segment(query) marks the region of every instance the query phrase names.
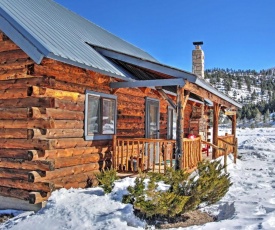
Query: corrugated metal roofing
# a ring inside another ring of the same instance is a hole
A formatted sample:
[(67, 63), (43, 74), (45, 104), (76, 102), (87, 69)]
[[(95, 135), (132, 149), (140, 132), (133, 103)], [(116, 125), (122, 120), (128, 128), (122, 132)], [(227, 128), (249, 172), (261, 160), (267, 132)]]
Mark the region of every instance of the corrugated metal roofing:
[[(10, 23), (14, 29), (24, 36), (43, 56), (55, 59), (82, 67), (86, 66), (105, 72), (120, 76), (125, 76), (106, 59), (86, 43), (88, 43), (94, 46), (102, 47), (113, 50), (133, 56), (152, 61), (157, 62), (153, 57), (144, 51), (110, 33), (91, 22), (72, 12), (51, 0), (0, 0), (0, 16)], [(0, 29), (7, 33), (7, 30), (1, 22)]]
[(164, 73), (176, 78), (185, 78), (222, 98), (236, 106), (241, 107), (239, 103), (219, 92), (202, 79), (191, 73), (168, 66), (160, 63), (149, 54), (92, 23), (51, 0), (0, 0), (0, 29), (7, 35), (36, 62), (40, 63), (44, 56), (46, 57), (105, 74), (125, 79), (132, 82), (135, 78), (142, 79), (155, 78), (153, 74), (128, 66), (126, 67), (121, 64), (108, 59), (108, 53), (114, 53), (114, 59), (119, 60), (118, 56), (123, 55), (122, 62), (126, 62), (130, 59), (145, 64), (141, 67), (152, 69), (155, 65), (159, 73)]

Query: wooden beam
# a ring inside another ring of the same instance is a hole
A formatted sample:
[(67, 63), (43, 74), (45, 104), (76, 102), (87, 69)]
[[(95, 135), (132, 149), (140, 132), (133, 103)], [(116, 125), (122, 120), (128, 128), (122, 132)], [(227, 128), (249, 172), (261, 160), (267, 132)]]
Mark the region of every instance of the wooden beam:
[(185, 80), (181, 78), (177, 78), (173, 79), (166, 79), (148, 80), (142, 80), (131, 82), (111, 82), (110, 85), (111, 88), (128, 88), (143, 87), (147, 87), (166, 86), (176, 86), (174, 85), (184, 86), (185, 84)]
[(208, 91), (197, 85), (193, 83), (188, 82), (184, 87), (184, 89), (190, 91), (190, 92), (195, 94), (205, 99), (209, 99), (211, 101), (222, 105), (226, 107), (226, 108), (230, 107), (231, 108), (236, 108), (232, 104), (225, 100)]
[[(217, 103), (214, 103), (213, 120), (213, 134), (212, 141), (213, 139), (212, 143), (217, 146), (218, 146), (218, 124), (219, 116), (221, 105)], [(214, 149), (212, 151), (212, 157), (214, 160), (217, 156), (217, 151), (218, 150)]]
[(236, 114), (234, 115), (232, 115), (232, 135), (234, 135), (234, 140), (236, 137), (236, 127), (237, 121), (236, 123), (237, 118), (236, 120)]
[(175, 110), (176, 110), (177, 106), (174, 102), (163, 90), (164, 89), (158, 88), (156, 88), (159, 93), (162, 97), (162, 98), (166, 100), (171, 107)]

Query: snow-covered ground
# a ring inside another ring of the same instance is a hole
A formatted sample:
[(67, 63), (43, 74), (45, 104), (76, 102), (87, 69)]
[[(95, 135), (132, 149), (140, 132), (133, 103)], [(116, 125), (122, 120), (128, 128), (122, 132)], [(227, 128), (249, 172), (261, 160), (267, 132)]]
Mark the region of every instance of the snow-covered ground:
[[(235, 166), (232, 162), (232, 156), (229, 156), (228, 163), (229, 161), (228, 170), (230, 173), (233, 184), (227, 194), (218, 204), (205, 208), (205, 210), (218, 216), (218, 221), (207, 224), (203, 226), (194, 226), (185, 229), (259, 229), (275, 229), (275, 128), (259, 128), (257, 129), (239, 129), (237, 132), (239, 143), (239, 154), (240, 158)], [(144, 229), (145, 223), (134, 216), (132, 206), (123, 204), (120, 202), (122, 195), (126, 193), (127, 186), (133, 184), (134, 179), (130, 178), (126, 178), (117, 182), (114, 191), (108, 195), (104, 195), (101, 188), (60, 190), (53, 193), (46, 207), (35, 214), (31, 212), (16, 213), (17, 216), (0, 225), (0, 229), (27, 229), (38, 230), (49, 229), (53, 230), (58, 229), (117, 229), (121, 230), (126, 229)]]

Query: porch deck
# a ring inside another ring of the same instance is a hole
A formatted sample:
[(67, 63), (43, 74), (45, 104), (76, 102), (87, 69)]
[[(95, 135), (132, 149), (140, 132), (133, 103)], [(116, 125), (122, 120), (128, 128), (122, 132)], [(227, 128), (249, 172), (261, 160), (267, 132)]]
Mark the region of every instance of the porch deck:
[[(113, 153), (112, 157), (113, 167), (122, 176), (126, 174), (132, 175), (141, 171), (150, 172), (165, 173), (168, 168), (175, 168), (176, 161), (175, 150), (175, 140), (139, 138), (123, 138), (114, 136), (113, 143)], [(218, 147), (210, 143), (203, 141), (200, 136), (192, 139), (184, 138), (183, 141), (184, 151), (183, 156), (180, 156), (179, 161), (180, 168), (182, 168), (188, 171), (197, 167), (198, 163), (204, 159), (211, 160), (213, 158), (211, 149), (216, 148), (217, 152), (216, 157), (233, 153), (236, 158), (237, 152), (237, 141), (234, 137), (234, 135), (218, 136)], [(201, 150), (207, 147), (209, 148), (209, 154)]]

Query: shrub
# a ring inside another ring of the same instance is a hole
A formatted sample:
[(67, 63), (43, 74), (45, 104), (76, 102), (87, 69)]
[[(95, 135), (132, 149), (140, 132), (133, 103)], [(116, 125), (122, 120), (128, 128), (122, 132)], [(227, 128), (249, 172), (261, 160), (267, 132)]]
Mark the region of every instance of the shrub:
[[(123, 202), (133, 204), (134, 208), (142, 218), (149, 219), (156, 217), (169, 219), (182, 214), (187, 211), (196, 209), (202, 203), (209, 205), (219, 201), (226, 193), (231, 185), (229, 177), (229, 174), (224, 172), (224, 167), (217, 161), (212, 162), (206, 161), (202, 161), (198, 166), (196, 175), (188, 173), (183, 170), (177, 170), (169, 169), (164, 175), (153, 173), (143, 174), (135, 180), (135, 186), (129, 186), (128, 189), (129, 194), (123, 197)], [(167, 191), (158, 191), (158, 181), (162, 181), (170, 186)], [(145, 182), (146, 177), (148, 180), (147, 188), (146, 189)]]
[(96, 177), (99, 182), (99, 184), (103, 189), (105, 193), (110, 193), (112, 190), (113, 189), (115, 180), (119, 179), (116, 174), (116, 170), (112, 169), (111, 169), (104, 171), (104, 170), (100, 172), (100, 173), (96, 175)]

